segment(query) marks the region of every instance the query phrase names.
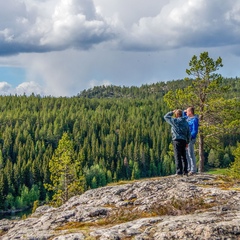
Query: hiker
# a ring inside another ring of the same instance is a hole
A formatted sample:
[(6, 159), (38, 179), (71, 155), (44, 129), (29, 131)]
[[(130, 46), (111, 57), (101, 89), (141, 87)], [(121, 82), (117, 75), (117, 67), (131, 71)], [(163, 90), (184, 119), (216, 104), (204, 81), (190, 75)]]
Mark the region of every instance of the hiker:
[[(178, 109), (177, 110), (171, 111), (167, 113), (164, 117), (167, 123), (171, 125), (172, 138), (174, 150), (174, 154), (176, 167), (176, 175), (180, 176), (184, 175), (188, 176), (188, 169), (186, 155), (186, 149), (191, 137), (190, 132), (189, 126), (187, 122), (185, 117), (182, 116), (182, 110)], [(175, 115), (175, 117), (172, 116)]]
[(188, 169), (189, 175), (191, 175), (196, 174), (197, 170), (196, 165), (196, 160), (194, 150), (194, 146), (198, 132), (199, 123), (198, 116), (194, 114), (194, 107), (189, 107), (185, 110), (184, 111), (184, 115), (189, 125), (190, 130), (191, 134), (191, 139), (189, 143), (186, 151), (187, 151), (186, 155), (188, 163)]

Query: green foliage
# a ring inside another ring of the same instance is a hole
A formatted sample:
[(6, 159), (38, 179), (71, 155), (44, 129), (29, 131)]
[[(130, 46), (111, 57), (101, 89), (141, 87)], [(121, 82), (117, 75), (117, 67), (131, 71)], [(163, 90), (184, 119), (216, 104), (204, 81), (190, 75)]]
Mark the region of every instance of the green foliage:
[(220, 57), (215, 61), (208, 56), (208, 52), (201, 53), (199, 58), (194, 55), (189, 63), (190, 68), (186, 70), (186, 73), (194, 78), (190, 80), (187, 77), (186, 79), (190, 84), (186, 88), (169, 91), (164, 97), (164, 100), (168, 105), (172, 109), (180, 108), (185, 109), (190, 106), (194, 106), (196, 112), (199, 116), (199, 121), (200, 125), (199, 130), (199, 170), (201, 173), (204, 169), (204, 156), (207, 146), (210, 150), (212, 146), (220, 145), (220, 147), (223, 147), (222, 140), (223, 136), (227, 133), (232, 135), (237, 134), (236, 128), (239, 132), (240, 116), (240, 103), (239, 98), (228, 98), (227, 92), (231, 90), (230, 86), (225, 85), (222, 75), (214, 73), (223, 65)]
[(33, 202), (32, 214), (33, 213), (34, 213), (39, 206), (39, 200), (37, 200)]
[(214, 167), (218, 168), (220, 166), (220, 162), (218, 153), (212, 149), (211, 149), (208, 156), (208, 163), (210, 167)]
[(110, 170), (107, 170), (107, 183), (111, 183), (113, 181), (112, 174)]
[(6, 196), (4, 205), (4, 209), (12, 209), (10, 210), (17, 209), (23, 209), (32, 206), (33, 202), (39, 199), (39, 190), (37, 185), (33, 185), (33, 187), (29, 190), (27, 186), (23, 185), (20, 189), (20, 193), (18, 196), (14, 197), (12, 193), (10, 193)]
[(228, 167), (231, 163), (231, 159), (228, 153), (225, 153), (223, 157), (223, 161), (222, 166), (224, 167)]
[[(76, 97), (67, 98), (63, 97), (58, 98), (34, 96), (0, 96), (1, 103), (0, 108), (1, 112), (0, 119), (0, 210), (13, 209), (27, 204), (30, 208), (37, 199), (41, 202), (50, 202), (54, 194), (51, 175), (55, 165), (50, 169), (50, 162), (56, 155), (56, 151), (64, 133), (68, 133), (73, 150), (71, 154), (74, 167), (69, 168), (70, 175), (77, 180), (69, 186), (70, 195), (78, 194), (92, 187), (92, 172), (96, 171), (96, 186), (104, 186), (108, 183), (146, 177), (167, 175), (174, 172), (175, 166), (170, 147), (171, 138), (169, 126), (163, 121), (163, 116), (169, 109), (163, 100), (163, 95), (170, 91), (174, 91), (178, 89), (184, 89), (191, 85), (192, 81), (178, 80), (135, 87), (125, 87), (107, 86), (97, 87), (84, 91)], [(226, 153), (233, 162), (232, 148), (240, 139), (239, 135), (225, 132), (221, 141), (224, 148), (221, 159)], [(221, 96), (230, 100), (238, 96), (240, 80), (236, 78), (223, 81), (221, 86), (230, 85), (232, 89)], [(64, 194), (63, 178), (60, 178), (58, 186), (59, 194)], [(207, 145), (206, 152), (210, 151), (211, 147)], [(49, 184), (51, 188), (47, 189), (43, 187)], [(236, 121), (232, 128), (237, 125)], [(163, 161), (168, 157), (168, 161)]]
[(133, 180), (134, 179), (139, 179), (140, 177), (140, 171), (138, 162), (134, 162), (133, 167), (131, 179)]
[(207, 173), (209, 174), (220, 175), (227, 175), (228, 173), (228, 168), (212, 168), (208, 169)]
[(7, 209), (15, 209), (15, 204), (14, 195), (13, 197), (12, 193), (9, 193), (6, 197), (5, 204), (4, 208)]
[(238, 143), (236, 150), (234, 152), (234, 157), (235, 157), (234, 161), (230, 166), (228, 174), (232, 177), (238, 179), (240, 179), (240, 143)]
[(82, 193), (83, 191), (82, 186), (79, 184), (80, 182), (77, 176), (76, 169), (76, 161), (74, 158), (74, 150), (73, 143), (70, 137), (67, 133), (63, 133), (63, 135), (59, 142), (58, 146), (53, 155), (53, 156), (49, 162), (49, 167), (51, 184), (44, 184), (47, 190), (53, 191), (53, 197), (52, 204), (58, 206), (66, 202), (69, 198), (73, 196), (77, 193)]
[(92, 166), (91, 165), (90, 169), (86, 168), (84, 172), (86, 177), (86, 182), (88, 186), (91, 186), (91, 188), (96, 188), (101, 186), (105, 186), (107, 183), (106, 175), (106, 171), (103, 169), (97, 164)]

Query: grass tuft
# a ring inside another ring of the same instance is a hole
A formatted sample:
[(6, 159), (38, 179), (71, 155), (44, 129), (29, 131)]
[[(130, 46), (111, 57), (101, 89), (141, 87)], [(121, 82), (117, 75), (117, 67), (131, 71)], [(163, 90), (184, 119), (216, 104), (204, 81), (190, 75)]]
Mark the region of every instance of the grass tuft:
[(159, 204), (155, 206), (151, 209), (154, 214), (159, 216), (160, 215), (170, 215), (174, 216), (179, 215), (184, 215), (194, 213), (197, 209), (197, 211), (201, 210), (203, 211), (207, 209), (211, 208), (217, 204), (215, 203), (206, 203), (203, 198), (198, 198), (196, 199), (189, 199), (185, 200), (173, 199), (169, 200), (168, 203), (164, 203), (164, 205)]
[(172, 199), (162, 204), (155, 205), (151, 207), (146, 211), (142, 211), (138, 210), (132, 206), (123, 207), (116, 209), (106, 217), (98, 220), (94, 222), (69, 222), (55, 230), (80, 230), (85, 231), (92, 227), (96, 228), (103, 227), (108, 227), (127, 222), (142, 218), (154, 217), (158, 216), (169, 215), (175, 216), (178, 215), (184, 215), (192, 213), (196, 211), (202, 210), (203, 211), (212, 207), (218, 203), (208, 203), (204, 202), (204, 199), (201, 198), (181, 200)]

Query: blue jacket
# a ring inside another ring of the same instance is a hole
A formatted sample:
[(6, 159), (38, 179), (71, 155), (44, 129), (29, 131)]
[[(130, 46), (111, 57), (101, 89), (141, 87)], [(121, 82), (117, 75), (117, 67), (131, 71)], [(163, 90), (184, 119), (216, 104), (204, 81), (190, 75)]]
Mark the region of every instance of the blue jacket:
[(185, 117), (173, 118), (173, 112), (171, 111), (172, 112), (168, 112), (164, 117), (165, 120), (171, 125), (172, 139), (173, 140), (181, 139), (186, 140), (187, 144), (190, 142), (191, 138), (190, 130), (189, 127), (188, 122), (187, 122)]
[(186, 119), (189, 125), (190, 130), (191, 134), (191, 139), (195, 139), (197, 136), (198, 132), (198, 128), (199, 124), (198, 115), (194, 115), (194, 117), (188, 117), (184, 111), (184, 116)]

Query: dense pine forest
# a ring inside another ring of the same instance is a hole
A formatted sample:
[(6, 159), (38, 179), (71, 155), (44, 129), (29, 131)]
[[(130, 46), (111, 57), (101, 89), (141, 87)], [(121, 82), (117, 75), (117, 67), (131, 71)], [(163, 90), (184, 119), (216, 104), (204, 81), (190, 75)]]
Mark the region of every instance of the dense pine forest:
[[(170, 126), (164, 122), (163, 115), (170, 110), (163, 101), (163, 97), (168, 91), (186, 87), (188, 82), (181, 80), (164, 82), (136, 87), (102, 86), (80, 92), (76, 97), (42, 97), (37, 95), (25, 96), (0, 96), (1, 103), (0, 108), (1, 112), (0, 117), (0, 210), (20, 209), (33, 206), (33, 202), (45, 203), (51, 200), (52, 192), (44, 186), (51, 182), (49, 164), (65, 132), (72, 140), (74, 152), (72, 156), (76, 164), (76, 177), (84, 179), (82, 187), (83, 191), (105, 185), (112, 182), (158, 176), (163, 176), (173, 174), (175, 168), (171, 143)], [(226, 167), (235, 160), (232, 153), (240, 139), (240, 135), (223, 136), (222, 145), (215, 148), (206, 147), (205, 152), (207, 161), (205, 167)], [(239, 97), (240, 87), (240, 78), (232, 79), (224, 79), (224, 84), (230, 86), (230, 91), (225, 94), (225, 98)]]

